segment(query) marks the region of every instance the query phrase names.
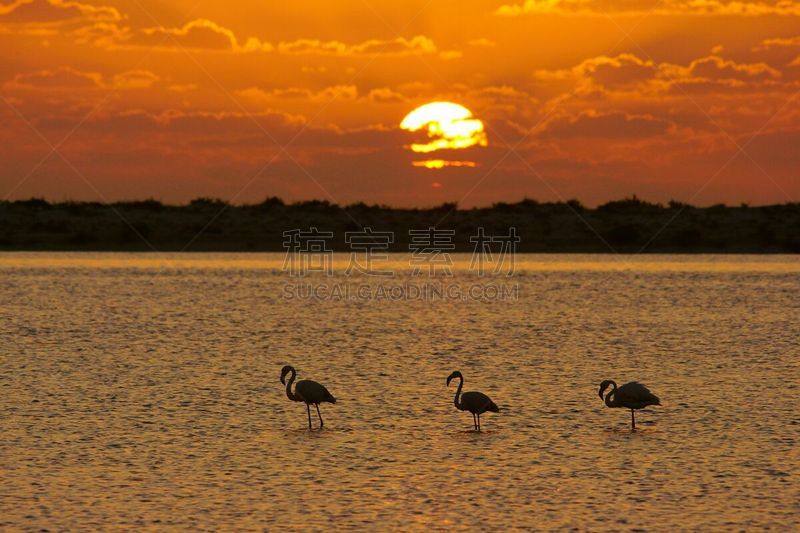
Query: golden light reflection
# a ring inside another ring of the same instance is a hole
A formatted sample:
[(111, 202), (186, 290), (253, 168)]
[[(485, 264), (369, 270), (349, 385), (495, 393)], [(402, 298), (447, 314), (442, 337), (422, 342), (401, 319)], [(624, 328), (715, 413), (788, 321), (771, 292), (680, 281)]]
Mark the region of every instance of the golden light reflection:
[[(222, 258), (212, 253), (200, 253), (188, 256), (180, 253), (154, 253), (146, 255), (120, 252), (101, 252), (74, 254), (44, 255), (34, 252), (6, 252), (0, 256), (0, 274), (22, 268), (41, 268), (44, 263), (53, 268), (70, 269), (113, 269), (126, 268), (140, 270), (157, 270), (166, 269), (199, 270), (229, 268), (254, 271), (269, 270), (280, 271), (285, 260), (285, 253), (273, 253), (257, 254), (248, 253), (230, 254)], [(668, 260), (646, 256), (642, 256), (623, 262), (589, 254), (545, 254), (527, 256), (518, 260), (516, 267), (522, 272), (567, 272), (580, 271), (603, 272), (625, 272), (629, 271), (711, 273), (727, 272), (748, 273), (800, 273), (800, 259), (794, 256), (748, 256), (744, 259), (730, 259), (725, 256), (676, 256)], [(333, 271), (345, 271), (350, 263), (350, 256), (345, 253), (333, 255)], [(454, 256), (453, 271), (470, 271), (470, 254)], [(386, 263), (385, 267), (399, 272), (408, 267), (408, 257), (399, 255)]]

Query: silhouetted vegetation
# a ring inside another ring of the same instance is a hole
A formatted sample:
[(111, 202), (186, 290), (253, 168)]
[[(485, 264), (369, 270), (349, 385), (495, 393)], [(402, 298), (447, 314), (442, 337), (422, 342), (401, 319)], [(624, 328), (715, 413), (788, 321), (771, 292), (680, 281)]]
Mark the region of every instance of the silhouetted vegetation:
[(538, 202), (529, 198), (517, 203), (498, 203), (489, 208), (459, 209), (453, 202), (427, 209), (400, 209), (360, 203), (342, 207), (318, 200), (287, 204), (275, 196), (253, 205), (232, 205), (215, 198), (197, 198), (185, 206), (165, 205), (154, 199), (103, 204), (92, 202), (51, 203), (41, 198), (0, 202), (0, 250), (100, 250), (283, 251), (284, 230), (314, 228), (335, 233), (330, 247), (345, 252), (344, 233), (368, 226), (377, 231), (395, 232), (394, 251), (408, 251), (408, 230), (432, 227), (457, 230), (454, 241), (458, 251), (472, 251), (469, 239), (482, 226), (488, 235), (505, 233), (513, 225), (522, 239), (517, 250), (524, 252), (665, 252), (800, 253), (800, 204), (728, 207), (722, 204), (703, 208), (672, 201), (665, 206), (640, 200), (634, 196), (589, 209), (576, 200), (560, 203)]

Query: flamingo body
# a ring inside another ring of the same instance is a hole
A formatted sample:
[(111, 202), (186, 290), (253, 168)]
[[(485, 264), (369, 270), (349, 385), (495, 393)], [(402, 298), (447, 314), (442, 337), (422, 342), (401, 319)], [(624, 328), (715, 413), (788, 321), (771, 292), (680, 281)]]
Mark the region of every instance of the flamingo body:
[[(300, 380), (295, 386), (294, 391), (292, 391), (292, 384), (296, 377), (296, 371), (291, 365), (287, 365), (282, 368), (280, 380), (286, 387), (286, 394), (289, 399), (293, 401), (306, 403), (307, 409), (309, 429), (312, 429), (310, 406), (314, 405), (318, 414), (321, 429), (324, 425), (319, 408), (319, 404), (324, 402), (335, 404), (337, 400), (324, 386), (317, 382), (310, 380)], [(287, 382), (286, 378), (287, 374), (291, 374)]]
[(317, 382), (310, 380), (299, 380), (295, 386), (295, 394), (299, 395), (304, 402), (310, 404), (317, 404), (325, 402), (335, 404), (336, 400), (328, 390), (322, 385)]
[(469, 411), (473, 416), (474, 429), (480, 432), (480, 415), (486, 412), (499, 412), (500, 408), (484, 393), (475, 391), (470, 391), (461, 393), (464, 381), (463, 376), (459, 371), (454, 371), (447, 379), (447, 384), (449, 387), (451, 380), (458, 378), (460, 381), (454, 397), (454, 404), (457, 409), (463, 411)]
[[(605, 380), (600, 385), (599, 396), (609, 408), (626, 408), (631, 410), (631, 418), (632, 430), (635, 430), (635, 418), (634, 414), (635, 410), (643, 409), (652, 405), (660, 405), (660, 399), (654, 394), (644, 385), (635, 381), (624, 384), (620, 387), (612, 380)], [(612, 387), (611, 391), (603, 398), (603, 392), (610, 386)]]
[(460, 402), (462, 406), (461, 410), (465, 410), (477, 415), (487, 412), (499, 412), (499, 407), (486, 395), (480, 392), (474, 391), (469, 391), (461, 394)]

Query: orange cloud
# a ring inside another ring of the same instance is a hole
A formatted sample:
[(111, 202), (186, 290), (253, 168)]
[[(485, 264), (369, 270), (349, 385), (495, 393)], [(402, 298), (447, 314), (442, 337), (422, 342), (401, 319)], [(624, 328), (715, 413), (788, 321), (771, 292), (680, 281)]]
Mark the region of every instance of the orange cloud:
[(265, 104), (276, 101), (289, 99), (310, 101), (315, 102), (337, 100), (355, 100), (358, 96), (358, 91), (356, 85), (338, 85), (325, 88), (318, 91), (313, 91), (309, 89), (299, 88), (289, 88), (266, 90), (254, 87), (236, 91), (237, 94), (255, 103)]
[(562, 2), (562, 0), (526, 0), (520, 4), (509, 4), (500, 6), (495, 12), (497, 15), (506, 16), (517, 16), (525, 14), (534, 14), (553, 13), (562, 9), (562, 4), (566, 5), (572, 3), (578, 2)]
[(773, 48), (800, 47), (800, 36), (794, 36), (796, 37), (780, 38), (771, 38), (762, 40), (759, 46), (755, 47), (755, 50), (759, 50)]
[(50, 70), (43, 70), (17, 75), (3, 86), (8, 89), (98, 89), (103, 87), (102, 74), (94, 72), (83, 72), (67, 66), (63, 66)]
[(159, 76), (147, 70), (132, 70), (118, 74), (113, 77), (113, 85), (115, 88), (126, 89), (143, 89), (151, 87), (160, 80)]
[(541, 69), (534, 72), (534, 77), (538, 80), (546, 82), (570, 79), (592, 81), (609, 88), (620, 87), (629, 87), (656, 77), (658, 73), (658, 68), (651, 60), (644, 60), (632, 54), (624, 53), (614, 57), (604, 56), (599, 56), (587, 59), (570, 69), (550, 70)]
[(376, 88), (369, 91), (367, 98), (372, 101), (378, 103), (398, 103), (403, 102), (407, 99), (400, 93), (396, 92), (388, 88), (385, 87), (381, 88)]
[(666, 134), (670, 126), (669, 122), (649, 116), (633, 116), (620, 112), (603, 113), (585, 112), (574, 118), (563, 118), (555, 120), (549, 123), (544, 131), (543, 136), (549, 138), (586, 138), (609, 139), (642, 139)]
[(758, 16), (769, 15), (792, 16), (800, 15), (800, 5), (789, 0), (779, 0), (773, 3), (763, 2), (750, 2), (738, 0), (664, 0), (655, 7), (651, 3), (644, 0), (635, 0), (617, 3), (595, 2), (591, 0), (526, 0), (521, 3), (506, 4), (498, 7), (494, 14), (505, 17), (513, 17), (525, 15), (548, 14), (590, 16), (604, 16), (611, 14), (634, 16), (667, 15), (724, 16)]
[(242, 53), (263, 52), (275, 52), (286, 55), (357, 56), (401, 56), (438, 53), (443, 60), (461, 57), (461, 52), (453, 50), (439, 51), (432, 39), (419, 34), (410, 38), (399, 37), (392, 39), (373, 39), (353, 44), (335, 40), (300, 39), (273, 44), (255, 37), (239, 39), (234, 31), (208, 19), (196, 19), (179, 28), (154, 27), (139, 29), (120, 27), (115, 23), (101, 22), (79, 28), (73, 32), (79, 42), (90, 42), (107, 48), (124, 47), (157, 47), (163, 49), (185, 48), (195, 50), (226, 51)]
[(136, 31), (126, 30), (116, 37), (118, 44), (125, 46), (137, 46), (169, 48), (179, 47), (194, 50), (236, 51), (240, 48), (236, 36), (230, 29), (223, 27), (208, 19), (197, 19), (187, 23), (181, 28), (152, 27)]
[(603, 89), (630, 91), (636, 90), (643, 94), (656, 94), (672, 90), (678, 85), (704, 89), (708, 91), (734, 89), (757, 88), (759, 83), (776, 82), (782, 78), (782, 72), (764, 62), (752, 63), (741, 63), (715, 55), (701, 57), (693, 60), (687, 66), (669, 63), (655, 63), (650, 60), (644, 60), (632, 54), (621, 54), (615, 57), (600, 56), (588, 59), (569, 69), (554, 70), (538, 70), (533, 74), (537, 80), (543, 82), (563, 81), (567, 80), (577, 84), (582, 89), (575, 94), (589, 94), (593, 91)]
[(7, 90), (37, 90), (41, 91), (54, 90), (67, 90), (74, 91), (100, 89), (141, 89), (151, 87), (160, 80), (159, 76), (150, 71), (141, 69), (122, 72), (114, 75), (110, 81), (106, 81), (101, 73), (95, 72), (86, 72), (67, 66), (62, 66), (54, 69), (47, 69), (16, 75), (2, 86)]
[(651, 60), (643, 60), (633, 54), (621, 54), (613, 58), (601, 57), (583, 63), (580, 68), (584, 74), (589, 76), (605, 87), (628, 87), (654, 77), (657, 73), (657, 68)]
[(739, 63), (716, 56), (708, 56), (693, 60), (687, 67), (668, 64), (661, 64), (659, 77), (663, 82), (663, 89), (674, 94), (697, 93), (714, 93), (751, 92), (760, 90), (764, 84), (775, 84), (782, 76), (781, 72), (765, 63)]
[(120, 12), (115, 8), (108, 6), (97, 6), (74, 1), (60, 0), (17, 0), (9, 4), (0, 5), (0, 23), (19, 23), (56, 24), (78, 20), (97, 21), (117, 21), (122, 19)]
[(280, 52), (286, 54), (313, 54), (322, 55), (363, 56), (382, 55), (395, 56), (437, 53), (437, 47), (431, 39), (420, 34), (409, 39), (401, 37), (386, 40), (374, 39), (351, 45), (336, 40), (326, 41), (311, 39), (300, 39), (295, 41), (279, 43), (276, 48)]
[(691, 77), (699, 77), (707, 79), (776, 79), (781, 77), (781, 73), (777, 70), (764, 63), (756, 63), (746, 64), (724, 59), (718, 56), (710, 56), (693, 60), (686, 70), (682, 70)]

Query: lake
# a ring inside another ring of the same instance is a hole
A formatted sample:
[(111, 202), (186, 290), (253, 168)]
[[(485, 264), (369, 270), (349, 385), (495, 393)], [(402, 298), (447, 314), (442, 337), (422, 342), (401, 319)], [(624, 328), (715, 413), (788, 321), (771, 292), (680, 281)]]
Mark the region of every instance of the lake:
[[(423, 281), (444, 291), (409, 291), (423, 283), (403, 255), (391, 255), (392, 278), (343, 274), (347, 256), (335, 256), (333, 274), (292, 278), (282, 271), (283, 254), (0, 253), (0, 418), (0, 529), (319, 529), (330, 527), (415, 530), (492, 529), (669, 530), (796, 529), (800, 516), (800, 256), (520, 255), (512, 277), (478, 276), (469, 270), (470, 256), (455, 256), (451, 275)], [(295, 365), (299, 377), (321, 381), (339, 401), (320, 406), (326, 427), (308, 431), (305, 405), (288, 401), (278, 377), (283, 364)], [(597, 395), (600, 381), (641, 381), (661, 398), (662, 405), (637, 412), (637, 432), (630, 431), (630, 412), (606, 407)], [(486, 392), (503, 410), (482, 416), (482, 433), (473, 432), (471, 415), (453, 408), (455, 385), (444, 382), (453, 369), (464, 373), (465, 389)]]

